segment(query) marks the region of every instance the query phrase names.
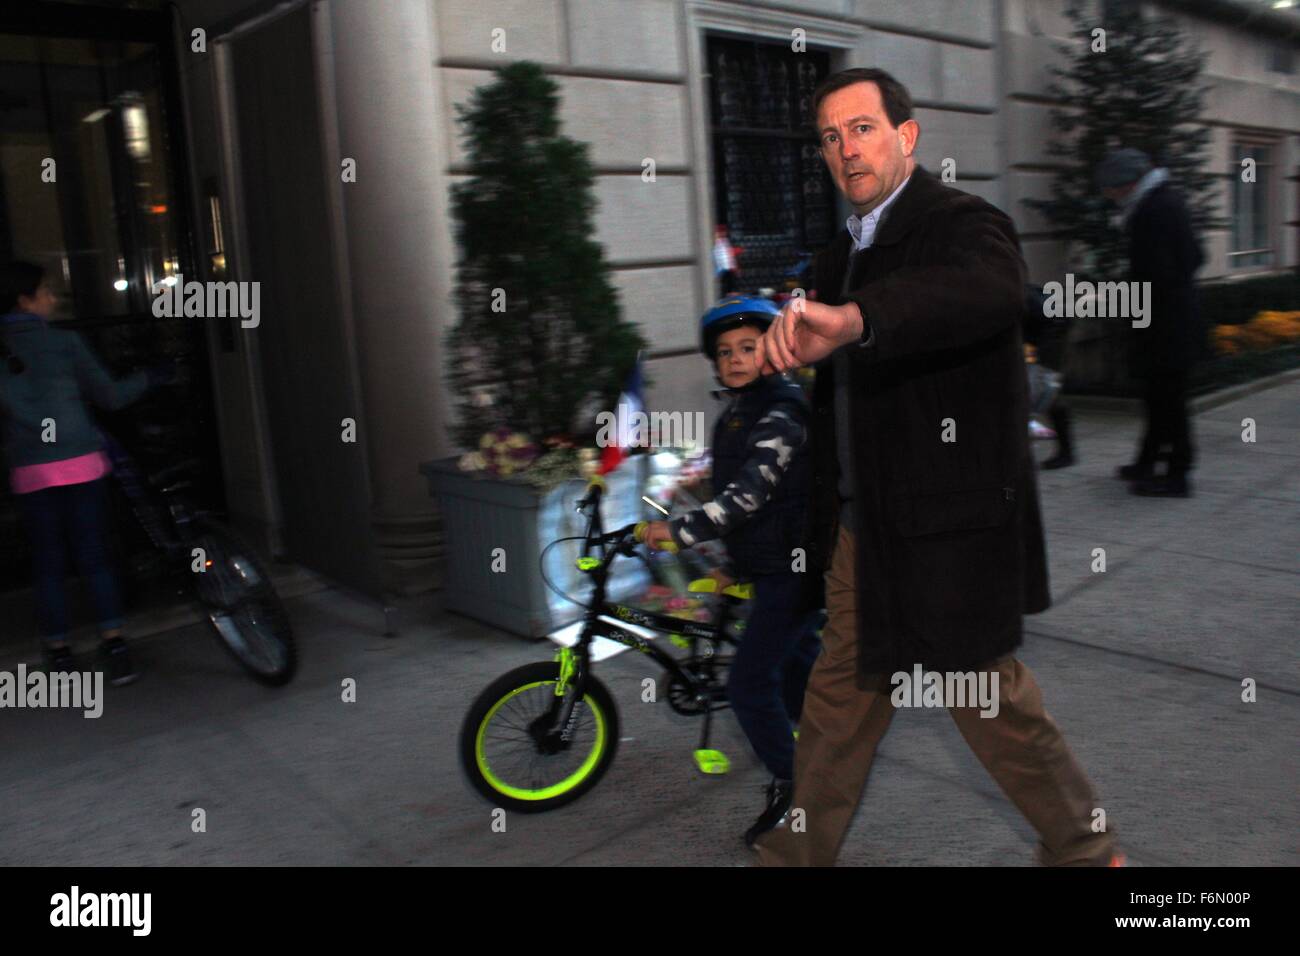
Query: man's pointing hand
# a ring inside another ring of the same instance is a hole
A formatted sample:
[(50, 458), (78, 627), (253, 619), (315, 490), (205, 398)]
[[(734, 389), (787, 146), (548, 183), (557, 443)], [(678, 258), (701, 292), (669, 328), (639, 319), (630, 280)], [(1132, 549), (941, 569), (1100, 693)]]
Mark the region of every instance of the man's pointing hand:
[(788, 302), (757, 343), (756, 356), (762, 376), (817, 363), (840, 346), (858, 341), (863, 333), (863, 320), (858, 306), (853, 301), (838, 307), (797, 297)]

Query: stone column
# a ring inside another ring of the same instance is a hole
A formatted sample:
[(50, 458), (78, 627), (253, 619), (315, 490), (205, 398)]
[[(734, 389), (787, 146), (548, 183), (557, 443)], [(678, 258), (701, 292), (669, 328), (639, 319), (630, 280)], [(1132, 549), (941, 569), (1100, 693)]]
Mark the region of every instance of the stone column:
[(430, 0), (387, 0), (381, 5), (333, 0), (331, 14), (339, 156), (356, 160), (356, 181), (343, 185), (347, 261), (351, 278), (354, 336), (364, 409), (357, 433), (366, 444), (372, 485), (371, 519), (387, 585), (396, 592), (413, 592), (433, 585), (436, 532), (433, 504), (416, 466), (422, 461), (450, 453), (442, 348), (444, 331), (453, 321), (448, 308), (455, 259), (447, 223), (450, 214), (446, 179), (447, 145), (432, 9)]

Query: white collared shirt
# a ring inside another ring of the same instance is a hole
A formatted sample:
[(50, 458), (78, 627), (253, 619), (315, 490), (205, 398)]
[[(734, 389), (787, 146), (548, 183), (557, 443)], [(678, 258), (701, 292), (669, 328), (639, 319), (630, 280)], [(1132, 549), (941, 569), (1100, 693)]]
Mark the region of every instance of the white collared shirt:
[(888, 209), (911, 179), (910, 175), (878, 206), (864, 216), (852, 215), (847, 219), (846, 224), (854, 243), (852, 252), (856, 253), (870, 247), (874, 241), (874, 237)]

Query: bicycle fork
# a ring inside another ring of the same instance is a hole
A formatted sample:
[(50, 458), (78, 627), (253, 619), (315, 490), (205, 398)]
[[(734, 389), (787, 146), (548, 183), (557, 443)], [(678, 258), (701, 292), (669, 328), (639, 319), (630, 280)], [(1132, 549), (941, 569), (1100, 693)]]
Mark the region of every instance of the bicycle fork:
[[(566, 745), (570, 740), (577, 717), (577, 707), (580, 701), (582, 688), (585, 678), (585, 668), (582, 667), (580, 658), (573, 648), (564, 647), (559, 650), (556, 655), (560, 671), (555, 687), (555, 695), (560, 700), (559, 711), (554, 727), (560, 728), (559, 738)], [(572, 684), (574, 692), (569, 695), (568, 690)]]

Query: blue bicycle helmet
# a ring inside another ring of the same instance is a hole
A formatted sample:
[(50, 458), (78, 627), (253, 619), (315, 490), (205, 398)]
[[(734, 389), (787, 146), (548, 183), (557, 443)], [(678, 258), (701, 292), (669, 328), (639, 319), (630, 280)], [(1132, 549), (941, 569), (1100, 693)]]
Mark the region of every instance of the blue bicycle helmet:
[(718, 337), (725, 332), (743, 325), (751, 325), (765, 331), (780, 312), (779, 307), (767, 299), (755, 296), (732, 295), (721, 299), (704, 314), (701, 320), (701, 350), (712, 360), (716, 360), (716, 344)]

